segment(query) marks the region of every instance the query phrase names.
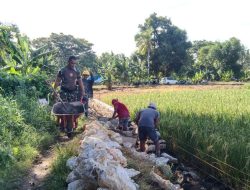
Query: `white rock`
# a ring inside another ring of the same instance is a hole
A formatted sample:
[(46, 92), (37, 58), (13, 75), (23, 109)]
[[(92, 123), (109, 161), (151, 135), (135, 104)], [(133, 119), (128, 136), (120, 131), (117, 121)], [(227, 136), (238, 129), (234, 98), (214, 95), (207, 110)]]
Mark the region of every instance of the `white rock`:
[(74, 157), (69, 158), (66, 163), (66, 166), (71, 170), (73, 170), (77, 165), (77, 157), (74, 156)]
[(119, 162), (122, 166), (126, 167), (127, 165), (127, 159), (123, 156), (122, 152), (118, 149), (110, 148), (112, 149), (108, 149), (108, 152), (113, 156), (114, 160)]
[(155, 145), (149, 145), (148, 147), (147, 145), (146, 152), (151, 152), (155, 151)]
[(133, 144), (129, 142), (125, 142), (124, 144), (123, 142), (123, 146), (126, 148), (130, 148), (133, 147)]
[(84, 183), (84, 180), (76, 180), (76, 181), (69, 183), (68, 186), (67, 190), (85, 190), (85, 186), (86, 187)]
[(110, 148), (114, 148), (121, 149), (121, 147), (118, 143), (113, 141), (108, 141), (110, 142), (106, 142), (107, 147)]
[(129, 177), (132, 178), (140, 174), (140, 172), (132, 168), (130, 169), (125, 168), (127, 172)]
[[(124, 167), (127, 166), (127, 160), (123, 155), (121, 151), (121, 146), (118, 142), (122, 143), (122, 139), (120, 135), (116, 133), (110, 131), (106, 129), (98, 122), (93, 122), (86, 126), (83, 136), (80, 147), (79, 155), (76, 160), (72, 158), (68, 161), (68, 165), (74, 170), (68, 175), (67, 181), (69, 184), (69, 188), (77, 188), (78, 182), (85, 182), (84, 186), (86, 190), (87, 189), (95, 189), (98, 187), (96, 186), (108, 188), (110, 190), (124, 189), (125, 190), (132, 190), (137, 189), (138, 185), (134, 183), (130, 176), (127, 171)], [(77, 166), (74, 164), (77, 163)], [(82, 181), (77, 180), (81, 179)]]
[(107, 131), (109, 138), (110, 136), (110, 139), (120, 144), (124, 143), (123, 142), (123, 140), (120, 134), (112, 131), (110, 130)]
[(126, 136), (131, 137), (133, 136), (132, 131), (122, 131), (122, 134)]
[(38, 99), (39, 104), (42, 105), (48, 105), (49, 104), (48, 101), (44, 98), (42, 99)]
[(166, 158), (170, 160), (168, 161), (174, 162), (178, 162), (178, 159), (173, 157), (166, 153), (162, 153), (161, 156)]
[(168, 163), (169, 161), (169, 159), (163, 157), (159, 157), (155, 159), (155, 163), (157, 166), (162, 165), (164, 165)]
[(166, 141), (162, 139), (160, 139), (159, 142), (161, 144), (166, 144)]
[(73, 170), (68, 176), (66, 180), (67, 183), (70, 183), (79, 179), (79, 177), (75, 175), (75, 173)]
[(111, 166), (106, 170), (99, 170), (98, 173), (98, 184), (103, 187), (106, 187), (111, 190), (120, 190), (118, 189), (125, 190), (135, 190), (137, 189), (135, 184), (133, 182), (128, 175), (128, 174), (124, 168), (118, 165), (118, 166), (115, 167)]
[(149, 159), (154, 161), (156, 157), (156, 155), (154, 154), (149, 154)]
[(110, 127), (114, 126), (113, 125), (110, 121), (107, 121), (106, 124), (107, 125)]

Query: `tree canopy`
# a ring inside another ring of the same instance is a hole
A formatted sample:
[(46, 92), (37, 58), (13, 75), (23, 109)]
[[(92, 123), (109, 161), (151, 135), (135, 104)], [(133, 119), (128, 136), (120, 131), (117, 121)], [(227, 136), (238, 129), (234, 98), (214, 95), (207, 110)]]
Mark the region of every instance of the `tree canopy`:
[(66, 35), (62, 33), (58, 34), (52, 33), (49, 38), (38, 38), (32, 41), (32, 45), (36, 48), (39, 48), (44, 46), (45, 45), (51, 50), (55, 50), (58, 52), (56, 56), (55, 57), (57, 65), (58, 68), (65, 66), (68, 60), (69, 56), (73, 55), (79, 58), (79, 64), (78, 66), (81, 70), (84, 68), (90, 68), (95, 70), (97, 69), (95, 64), (96, 58), (96, 56), (92, 49), (93, 44), (92, 44), (86, 40), (81, 38), (75, 38), (74, 36), (70, 35)]
[(187, 63), (188, 59), (187, 48), (191, 47), (191, 43), (187, 41), (187, 36), (185, 31), (172, 24), (171, 20), (166, 17), (157, 16), (157, 14), (155, 13), (149, 16), (151, 17), (146, 19), (144, 24), (139, 26), (140, 32), (135, 36), (135, 40), (138, 48), (137, 52), (141, 55), (144, 60), (149, 59), (150, 63), (150, 69), (152, 70), (153, 74), (157, 76), (161, 71), (164, 75), (168, 75), (174, 72), (179, 72), (182, 66)]

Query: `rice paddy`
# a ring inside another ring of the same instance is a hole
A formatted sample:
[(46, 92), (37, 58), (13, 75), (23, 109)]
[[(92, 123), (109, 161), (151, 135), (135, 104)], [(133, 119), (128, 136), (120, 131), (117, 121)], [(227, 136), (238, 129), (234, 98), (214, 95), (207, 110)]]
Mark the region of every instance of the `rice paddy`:
[[(206, 171), (211, 173), (210, 169), (216, 171), (216, 175), (220, 177), (225, 181), (239, 188), (250, 189), (250, 98), (250, 90), (246, 88), (230, 89), (225, 89), (188, 90), (179, 91), (152, 91), (138, 93), (128, 92), (115, 92), (109, 93), (102, 97), (103, 101), (110, 104), (112, 98), (117, 98), (128, 106), (133, 119), (138, 110), (147, 107), (148, 103), (152, 102), (156, 103), (161, 116), (160, 125), (160, 131), (164, 138), (170, 144), (169, 149), (183, 158), (190, 159), (193, 157), (199, 160), (203, 164)], [(191, 154), (195, 156), (190, 157)]]

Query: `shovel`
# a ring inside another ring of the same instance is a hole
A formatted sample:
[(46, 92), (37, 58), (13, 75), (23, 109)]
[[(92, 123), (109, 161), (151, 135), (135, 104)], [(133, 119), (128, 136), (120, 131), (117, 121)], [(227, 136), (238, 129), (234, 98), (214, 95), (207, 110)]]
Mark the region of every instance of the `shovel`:
[(61, 98), (55, 90), (56, 89), (52, 88), (50, 84), (48, 83), (50, 82), (47, 82), (48, 86), (52, 89), (53, 93), (56, 94), (56, 98), (58, 99), (60, 103), (62, 103), (63, 106), (66, 112), (68, 112), (69, 111), (66, 106), (62, 99)]

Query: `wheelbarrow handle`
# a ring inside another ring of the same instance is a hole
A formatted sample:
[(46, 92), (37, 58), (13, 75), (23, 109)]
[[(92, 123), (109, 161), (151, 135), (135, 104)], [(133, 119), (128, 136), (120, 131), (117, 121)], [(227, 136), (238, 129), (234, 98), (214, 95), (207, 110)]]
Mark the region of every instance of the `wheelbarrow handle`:
[(62, 103), (62, 104), (65, 109), (66, 111), (67, 109), (67, 108), (65, 104), (61, 98), (59, 94), (58, 96), (58, 94), (55, 90), (50, 84), (47, 80), (46, 82), (47, 84), (50, 88), (50, 90), (51, 88), (53, 92), (56, 96), (60, 103)]

